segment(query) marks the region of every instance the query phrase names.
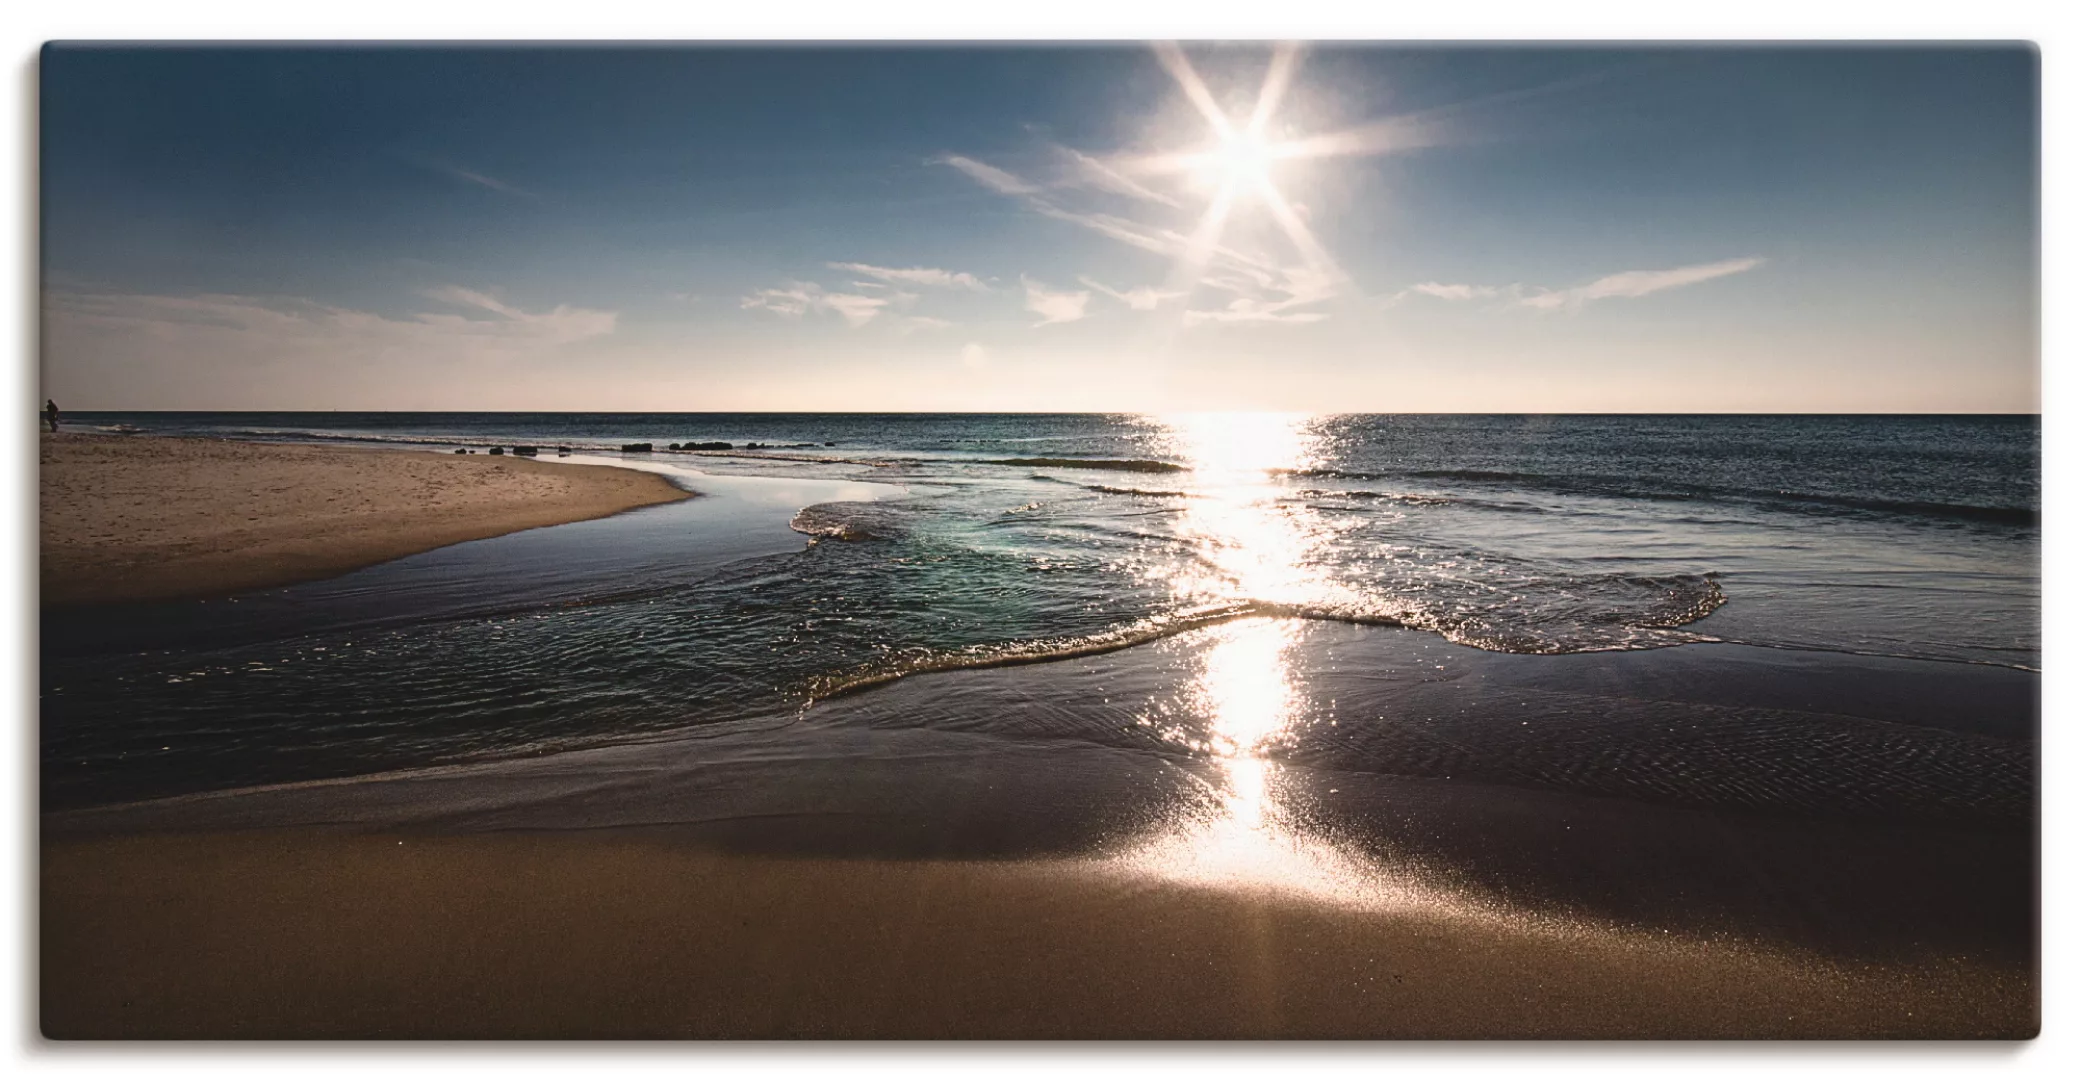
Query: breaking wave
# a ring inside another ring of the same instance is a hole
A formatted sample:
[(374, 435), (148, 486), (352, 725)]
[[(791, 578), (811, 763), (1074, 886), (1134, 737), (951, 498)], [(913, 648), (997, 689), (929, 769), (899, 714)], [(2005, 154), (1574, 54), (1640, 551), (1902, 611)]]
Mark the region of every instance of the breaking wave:
[[(1371, 482), (1396, 479), (1453, 482), (1548, 492), (1553, 494), (1661, 501), (1754, 504), (1798, 511), (1885, 515), (2033, 527), (2041, 521), (2036, 507), (1884, 498), (1823, 492), (1697, 483), (1672, 483), (1621, 476), (1524, 472), (1478, 469), (1426, 469), (1395, 471), (1375, 471), (1314, 468), (1270, 471), (1274, 475), (1302, 478)], [(1357, 492), (1339, 492), (1347, 498), (1357, 496)]]
[(811, 505), (797, 512), (788, 524), (792, 530), (812, 537), (812, 541), (830, 539), (850, 542), (895, 539), (905, 531), (901, 523), (901, 511), (876, 503), (836, 502)]
[(1726, 603), (1715, 574), (1646, 577), (1618, 575), (1553, 582), (1553, 594), (1526, 605), (1520, 592), (1509, 605), (1488, 608), (1432, 607), (1399, 598), (1326, 604), (1290, 604), (1256, 600), (1205, 606), (1144, 618), (1089, 634), (989, 643), (951, 649), (914, 649), (811, 680), (806, 694), (811, 701), (846, 695), (919, 674), (1046, 663), (1122, 650), (1234, 620), (1257, 617), (1290, 618), (1429, 631), (1455, 643), (1489, 651), (1541, 655), (1659, 648), (1717, 639), (1680, 630)]
[(991, 465), (1067, 468), (1150, 473), (1181, 473), (1190, 471), (1184, 466), (1164, 461), (1141, 459), (1117, 459), (1039, 457), (1027, 458), (987, 459), (978, 463)]

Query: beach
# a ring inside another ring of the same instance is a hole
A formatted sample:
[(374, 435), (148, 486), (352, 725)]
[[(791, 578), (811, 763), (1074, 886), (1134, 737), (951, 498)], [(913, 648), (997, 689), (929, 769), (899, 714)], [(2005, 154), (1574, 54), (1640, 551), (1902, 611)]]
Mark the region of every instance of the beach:
[(689, 497), (660, 478), (623, 470), (557, 465), (510, 456), (410, 454), (360, 448), (65, 433), (40, 440), (41, 595), (44, 604), (103, 603), (216, 596), (327, 577), (417, 552), (532, 528), (593, 518)]
[(594, 835), (340, 835), (259, 832), (104, 840), (46, 847), (43, 876), (42, 1030), (48, 1038), (1432, 1038), (2028, 1038), (2035, 1032), (2032, 980), (1980, 965), (1832, 964), (1735, 946), (1408, 913), (1354, 911), (1288, 897), (1150, 882), (1047, 861), (977, 862), (727, 857), (660, 840)]
[[(922, 435), (825, 417), (752, 422), (788, 456), (612, 454), (629, 436), (729, 438), (741, 420), (587, 419), (568, 464), (427, 453), (446, 431), (348, 429), (415, 450), (218, 442), (196, 453), (345, 466), (282, 487), (441, 468), (618, 477), (704, 496), (477, 540), (235, 597), (47, 606), (43, 618), (40, 1023), (49, 1038), (2032, 1038), (2038, 1029), (2037, 655), (2014, 598), (2033, 585), (2035, 510), (1830, 490), (1827, 497), (1575, 489), (1377, 458), (1235, 476), (1140, 467), (1108, 428), (1061, 460), (1019, 450), (1061, 420), (934, 420)], [(196, 469), (165, 517), (206, 522), (234, 471)], [(1120, 565), (1199, 591), (1156, 611)], [(1371, 535), (1446, 549), (1439, 568), (1350, 539)], [(2013, 551), (2020, 576), (1965, 593), (1953, 567), (2000, 568)], [(75, 483), (73, 514), (114, 518), (112, 489)], [(1883, 558), (1898, 561), (1883, 593), (1858, 577)], [(1514, 554), (1468, 562), (1456, 552), (1476, 542)], [(512, 438), (566, 433), (522, 417)]]

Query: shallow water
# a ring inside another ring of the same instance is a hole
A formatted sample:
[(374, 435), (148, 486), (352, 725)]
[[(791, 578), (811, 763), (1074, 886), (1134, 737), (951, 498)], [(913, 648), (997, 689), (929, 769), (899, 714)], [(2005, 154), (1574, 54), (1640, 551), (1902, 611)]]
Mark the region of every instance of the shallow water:
[[(1200, 633), (1236, 681), (1227, 691), (1149, 705), (1094, 743), (1215, 762), (1358, 752), (1359, 769), (1422, 757), (1398, 744), (1442, 746), (1400, 709), (1424, 698), (1490, 718), (1509, 705), (1451, 688), (1365, 680), (1303, 710), (1335, 722), (1331, 744), (1298, 736), (1295, 682), (1266, 676), (1306, 624), (1402, 627), (1452, 656), (1467, 650), (1527, 657), (1730, 642), (1803, 655), (1860, 654), (1995, 670), (2038, 666), (2037, 419), (1868, 417), (724, 416), (142, 414), (78, 418), (111, 429), (448, 448), (523, 443), (576, 448), (575, 462), (626, 442), (651, 441), (661, 452), (612, 459), (673, 472), (704, 499), (447, 548), (328, 581), (213, 602), (45, 614), (42, 676), (46, 807), (480, 759), (668, 735), (795, 725), (810, 703), (926, 672), (1053, 661)], [(1630, 751), (1669, 716), (1587, 719), (1585, 701), (1547, 698), (1512, 723), (1590, 748), (1544, 774), (1638, 798), (1672, 785), (1678, 765)], [(913, 721), (1031, 743), (1032, 701), (969, 700), (947, 690), (948, 706)], [(1842, 741), (1809, 720), (1785, 724), (1762, 762)], [(1451, 769), (1490, 768), (1524, 749), (1470, 742)], [(1110, 725), (1104, 703), (1070, 698), (1071, 723)], [(728, 455), (662, 452), (667, 442), (735, 442)], [(1903, 751), (1862, 744), (1868, 762), (1932, 752), (1919, 742)], [(1836, 807), (1863, 767), (1833, 773)], [(2015, 814), (2012, 793), (1987, 797), (1997, 818)], [(1696, 767), (1741, 772), (1721, 755)], [(1902, 783), (1880, 768), (1868, 788)]]

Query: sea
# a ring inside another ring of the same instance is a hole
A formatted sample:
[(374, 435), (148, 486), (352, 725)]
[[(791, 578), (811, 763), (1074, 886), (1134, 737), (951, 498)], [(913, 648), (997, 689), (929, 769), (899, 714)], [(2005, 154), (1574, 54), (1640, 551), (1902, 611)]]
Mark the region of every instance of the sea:
[[(613, 464), (659, 472), (705, 497), (608, 519), (457, 546), (322, 582), (241, 597), (47, 618), (42, 683), (47, 801), (68, 804), (301, 779), (569, 747), (791, 716), (816, 702), (917, 674), (1088, 657), (1246, 618), (1406, 629), (1470, 651), (1547, 656), (1729, 644), (1794, 653), (1845, 654), (2033, 672), (2039, 667), (2039, 420), (2020, 416), (911, 415), (452, 413), (79, 413), (76, 429), (382, 447), (438, 453), (533, 445), (545, 461)], [(723, 444), (730, 450), (672, 451), (671, 444)]]

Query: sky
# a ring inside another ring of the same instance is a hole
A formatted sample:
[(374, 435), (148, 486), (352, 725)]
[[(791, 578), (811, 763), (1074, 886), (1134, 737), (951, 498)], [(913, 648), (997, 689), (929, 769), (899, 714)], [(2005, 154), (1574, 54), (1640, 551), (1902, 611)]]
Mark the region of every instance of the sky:
[(59, 44), (41, 58), (42, 390), (68, 410), (206, 409), (1587, 412), (2035, 412), (2038, 408), (2038, 55), (2030, 48), (1620, 48), (1362, 45), (581, 48), (148, 48)]

